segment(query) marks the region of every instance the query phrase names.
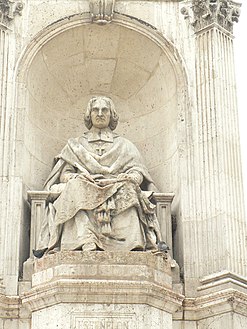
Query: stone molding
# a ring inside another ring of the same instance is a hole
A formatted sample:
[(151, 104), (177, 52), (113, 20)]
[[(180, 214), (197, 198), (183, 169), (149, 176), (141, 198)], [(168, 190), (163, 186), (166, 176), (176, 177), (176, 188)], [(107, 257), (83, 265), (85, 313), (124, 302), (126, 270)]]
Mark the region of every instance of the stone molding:
[(120, 304), (125, 303), (129, 303), (131, 298), (131, 303), (142, 303), (162, 309), (173, 313), (173, 319), (178, 320), (197, 321), (223, 314), (231, 312), (245, 316), (247, 316), (247, 294), (233, 289), (229, 289), (204, 296), (195, 298), (187, 298), (168, 289), (161, 289), (156, 285), (149, 285), (145, 282), (136, 284), (137, 283), (111, 282), (107, 280), (98, 283), (88, 280), (83, 283), (79, 280), (59, 279), (48, 284), (37, 287), (19, 297), (10, 297), (0, 294), (0, 318), (19, 319), (22, 300), (23, 306), (28, 306), (33, 312), (59, 303), (115, 303)]
[[(75, 28), (84, 24), (91, 24), (89, 13), (80, 13), (65, 17), (51, 24), (38, 33), (30, 42), (23, 53), (18, 63), (17, 72), (18, 83), (21, 85), (26, 81), (29, 68), (34, 58), (40, 50), (47, 42), (66, 29)], [(146, 22), (138, 20), (136, 17), (129, 17), (120, 13), (115, 13), (112, 23), (135, 31), (151, 40), (161, 48), (167, 55), (178, 78), (179, 86), (184, 90), (180, 93), (184, 96), (185, 83), (179, 81), (187, 81), (187, 75), (183, 59), (174, 44), (162, 34), (157, 31), (156, 29)], [(177, 65), (177, 59), (181, 65), (182, 66)], [(187, 103), (185, 99), (183, 103)], [(185, 93), (187, 93), (187, 88)]]
[(22, 300), (24, 305), (28, 305), (32, 311), (35, 311), (61, 303), (114, 304), (145, 304), (165, 311), (169, 313), (174, 313), (180, 311), (182, 304), (183, 296), (172, 291), (172, 290), (147, 282), (132, 282), (106, 280), (97, 281), (91, 280), (84, 281), (82, 280), (60, 279), (57, 281), (53, 281), (48, 284), (34, 288), (29, 292), (24, 294)]
[(233, 26), (234, 22), (238, 22), (240, 14), (240, 4), (230, 0), (191, 0), (191, 6), (183, 7), (180, 12), (185, 16), (185, 19), (190, 19), (191, 24), (197, 32), (213, 24), (215, 24), (232, 33), (233, 31)]
[(12, 21), (16, 15), (22, 15), (23, 5), (24, 7), (23, 2), (19, 1), (7, 0), (0, 0), (0, 26), (3, 25), (8, 25), (10, 21)]
[(170, 261), (165, 260), (161, 257), (156, 256), (150, 252), (137, 252), (129, 251), (131, 252), (103, 251), (94, 251), (96, 252), (86, 251), (82, 252), (78, 251), (61, 251), (56, 253), (47, 255), (40, 259), (36, 259), (35, 263), (34, 272), (37, 273), (62, 264), (70, 265), (79, 264), (91, 264), (116, 265), (145, 265), (153, 269), (164, 271), (170, 274)]
[(221, 271), (221, 272), (214, 274), (213, 274), (206, 276), (200, 280), (201, 284), (205, 285), (216, 281), (216, 280), (218, 281), (226, 278), (230, 278), (238, 281), (241, 282), (246, 285), (246, 289), (247, 287), (247, 278), (231, 272), (227, 271)]
[(88, 252), (70, 251), (68, 252), (60, 252), (52, 255), (48, 255), (39, 260), (35, 260), (35, 272), (32, 278), (32, 289), (24, 293), (22, 297), (23, 304), (29, 306), (32, 311), (36, 311), (60, 303), (81, 303), (124, 304), (145, 304), (165, 311), (171, 314), (180, 311), (184, 296), (172, 291), (171, 272), (171, 261), (165, 259), (148, 252)]
[(4, 294), (0, 294), (0, 318), (11, 319), (18, 319), (19, 317), (21, 302), (20, 298), (18, 297), (9, 297)]
[(92, 20), (92, 22), (99, 24), (99, 25), (103, 25), (111, 22), (113, 18), (113, 14), (115, 5), (115, 0), (90, 0), (90, 5), (89, 3), (90, 8), (90, 12)]
[(218, 292), (209, 294), (205, 296), (194, 298), (185, 298), (183, 304), (184, 315), (184, 319), (187, 320), (195, 321), (220, 315), (225, 313), (232, 312), (247, 316), (247, 294), (233, 289), (228, 289)]
[(247, 292), (247, 279), (244, 277), (228, 271), (221, 271), (223, 272), (216, 273), (205, 277), (200, 280), (201, 285), (197, 289), (197, 290), (200, 296), (205, 295), (212, 293), (211, 292), (221, 291), (226, 289), (227, 288), (233, 288), (239, 291), (241, 291), (245, 293)]
[[(46, 256), (35, 261), (34, 272), (32, 279), (32, 289), (20, 296), (24, 306), (27, 306), (33, 312), (61, 303), (116, 304), (145, 304), (160, 309), (173, 315), (174, 320), (184, 320), (196, 321), (231, 312), (247, 316), (247, 286), (241, 290), (237, 284), (232, 289), (222, 285), (220, 290), (205, 289), (204, 294), (193, 298), (189, 298), (172, 290), (171, 281), (171, 261), (147, 252), (92, 252), (65, 251)], [(220, 282), (227, 277), (239, 282), (243, 286), (246, 281), (243, 277), (224, 271), (204, 278), (199, 282), (203, 285)]]

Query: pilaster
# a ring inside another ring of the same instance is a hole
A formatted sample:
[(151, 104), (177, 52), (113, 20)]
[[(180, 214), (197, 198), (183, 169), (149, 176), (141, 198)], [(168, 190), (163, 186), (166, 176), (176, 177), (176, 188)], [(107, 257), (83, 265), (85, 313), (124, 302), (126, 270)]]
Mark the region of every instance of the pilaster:
[[(19, 194), (21, 187), (20, 180), (14, 174), (13, 168), (16, 149), (13, 144), (15, 139), (13, 135), (14, 131), (14, 117), (13, 113), (14, 85), (15, 46), (14, 21), (16, 16), (20, 16), (23, 8), (23, 5), (21, 1), (0, 0), (0, 5), (0, 97), (0, 117), (1, 121), (0, 134), (0, 196), (1, 194), (0, 206), (0, 277), (3, 277), (3, 281), (8, 293), (14, 294), (16, 293), (18, 273), (18, 253), (19, 237), (18, 230), (16, 230), (18, 218), (16, 218), (15, 213), (16, 209), (20, 210), (20, 204), (21, 194)], [(16, 207), (10, 204), (14, 198)], [(7, 276), (10, 280), (6, 281)]]
[(4, 261), (4, 256), (3, 252), (4, 248), (5, 224), (4, 218), (6, 213), (7, 191), (7, 181), (4, 177), (4, 173), (7, 167), (4, 161), (4, 154), (6, 154), (6, 147), (4, 142), (6, 133), (5, 134), (6, 108), (5, 104), (6, 102), (6, 90), (7, 60), (8, 34), (7, 27), (1, 23), (0, 28), (0, 70), (2, 79), (0, 80), (1, 110), (1, 119), (0, 142), (0, 157), (1, 161), (0, 172), (0, 180), (1, 178), (0, 191), (1, 196), (0, 203), (1, 216), (0, 235), (1, 239), (0, 240), (0, 277), (3, 277)]

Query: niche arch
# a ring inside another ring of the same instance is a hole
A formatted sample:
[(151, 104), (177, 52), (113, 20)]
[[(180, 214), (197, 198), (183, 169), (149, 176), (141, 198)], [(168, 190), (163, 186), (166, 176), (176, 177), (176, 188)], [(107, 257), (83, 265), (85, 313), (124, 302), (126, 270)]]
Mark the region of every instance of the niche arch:
[(134, 142), (141, 152), (156, 184), (161, 191), (177, 193), (179, 186), (179, 146), (184, 137), (181, 135), (180, 118), (185, 110), (186, 100), (186, 76), (181, 59), (175, 47), (152, 27), (116, 13), (115, 18), (111, 24), (102, 26), (90, 23), (88, 16), (78, 15), (56, 22), (40, 32), (24, 51), (17, 68), (18, 103), (24, 104), (23, 119), (24, 126), (19, 126), (18, 129), (23, 129), (23, 149), (24, 163), (22, 176), (25, 189), (42, 189), (42, 185), (51, 169), (53, 159), (59, 152), (69, 138), (80, 135), (85, 129), (83, 122), (83, 113), (88, 101), (92, 95), (96, 94), (111, 96), (121, 117), (117, 132)]
[(103, 26), (92, 24), (88, 14), (80, 14), (65, 18), (46, 27), (28, 44), (16, 66), (16, 93), (14, 119), (17, 123), (14, 133), (17, 137), (15, 145), (15, 161), (22, 164), (20, 174), (23, 184), (23, 207), (21, 211), (22, 223), (20, 230), (21, 240), (26, 242), (20, 245), (20, 272), (23, 262), (29, 257), (28, 234), (29, 220), (26, 190), (40, 190), (51, 169), (54, 156), (56, 156), (69, 138), (80, 135), (85, 129), (83, 122), (83, 112), (91, 95), (102, 94), (112, 97), (120, 116), (120, 121), (117, 132), (134, 142), (142, 154), (153, 179), (161, 192), (171, 192), (175, 194), (172, 212), (177, 215), (177, 230), (174, 236), (174, 257), (182, 266), (183, 260), (181, 212), (180, 196), (186, 183), (179, 173), (186, 170), (186, 159), (185, 150), (187, 138), (186, 127), (189, 123), (188, 103), (187, 76), (182, 59), (175, 46), (153, 27), (132, 17), (131, 18), (116, 13), (111, 24)]

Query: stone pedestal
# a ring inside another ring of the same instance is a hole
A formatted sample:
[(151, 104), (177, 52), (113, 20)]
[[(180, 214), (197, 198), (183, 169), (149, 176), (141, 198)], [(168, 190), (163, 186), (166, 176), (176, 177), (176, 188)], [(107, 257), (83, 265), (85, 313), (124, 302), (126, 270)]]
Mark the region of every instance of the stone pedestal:
[(73, 328), (164, 328), (172, 328), (172, 315), (181, 310), (183, 296), (172, 291), (171, 262), (163, 257), (144, 252), (86, 252), (74, 251), (72, 252), (60, 252), (56, 254), (46, 256), (42, 259), (35, 261), (35, 272), (32, 277), (32, 289), (23, 296), (23, 304), (29, 306), (32, 312), (32, 329), (45, 328), (49, 329), (56, 328), (66, 329)]

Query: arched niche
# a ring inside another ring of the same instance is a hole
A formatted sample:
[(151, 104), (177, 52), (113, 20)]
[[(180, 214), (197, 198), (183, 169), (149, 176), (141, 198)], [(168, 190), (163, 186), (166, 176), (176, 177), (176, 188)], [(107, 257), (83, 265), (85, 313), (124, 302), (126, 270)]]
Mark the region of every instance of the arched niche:
[(161, 192), (172, 192), (176, 194), (171, 209), (177, 216), (177, 229), (174, 235), (174, 257), (181, 265), (183, 256), (181, 222), (179, 218), (182, 212), (180, 198), (186, 183), (180, 173), (186, 168), (186, 126), (190, 120), (187, 108), (187, 76), (180, 56), (176, 48), (154, 28), (136, 19), (117, 14), (111, 24), (103, 26), (92, 24), (88, 14), (80, 14), (53, 23), (40, 32), (26, 47), (16, 66), (16, 93), (14, 119), (16, 123), (13, 140), (16, 138), (15, 148), (15, 162), (22, 165), (14, 165), (23, 183), (23, 207), (20, 211), (20, 246), (19, 250), (20, 272), (23, 262), (29, 257), (29, 205), (27, 201), (27, 190), (40, 190), (51, 169), (53, 160), (70, 137), (81, 135), (85, 128), (83, 122), (83, 113), (89, 100), (92, 95), (103, 94), (112, 97), (120, 116), (120, 121), (116, 131), (134, 142), (141, 152), (156, 184)]
[(119, 24), (112, 23), (104, 26), (99, 26), (95, 24), (82, 24), (62, 31), (40, 47), (30, 64), (26, 75), (27, 103), (25, 117), (24, 147), (25, 163), (23, 175), (24, 184), (30, 189), (41, 189), (44, 182), (51, 168), (53, 159), (59, 152), (69, 138), (79, 136), (85, 129), (83, 122), (83, 114), (88, 101), (92, 95), (102, 94), (112, 97), (120, 116), (120, 120), (117, 132), (134, 142), (141, 152), (156, 184), (161, 191), (170, 192), (177, 192), (179, 181), (178, 175), (179, 159), (178, 115), (181, 101), (181, 84), (174, 65), (170, 55), (159, 44), (140, 32)]

